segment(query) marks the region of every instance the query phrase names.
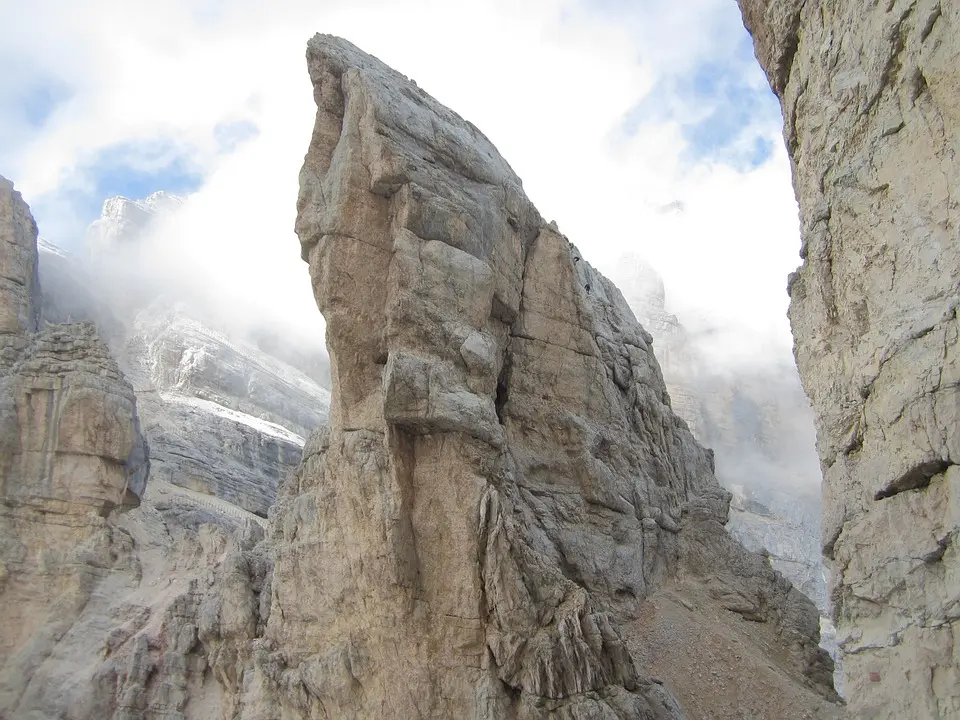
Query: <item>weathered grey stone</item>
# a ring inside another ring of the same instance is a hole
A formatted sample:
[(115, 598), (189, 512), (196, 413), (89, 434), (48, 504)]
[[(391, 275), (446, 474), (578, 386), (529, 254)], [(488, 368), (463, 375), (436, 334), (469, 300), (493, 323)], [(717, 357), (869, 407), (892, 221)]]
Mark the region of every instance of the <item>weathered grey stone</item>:
[(663, 281), (652, 267), (636, 257), (623, 257), (616, 279), (639, 322), (650, 332), (674, 411), (686, 422), (697, 440), (714, 451), (717, 479), (733, 493), (729, 529), (750, 550), (767, 550), (773, 566), (816, 603), (822, 613), (827, 613), (826, 574), (820, 550), (820, 470), (813, 429), (813, 415), (793, 363), (771, 363), (748, 367), (720, 367), (706, 355), (704, 338), (692, 335), (668, 309)]
[(297, 228), (319, 306), (326, 318), (333, 384), (330, 425), (309, 439), (298, 476), (282, 487), (272, 518), (272, 604), (263, 634), (248, 634), (255, 618), (225, 628), (212, 621), (204, 638), (228, 684), (224, 706), (235, 717), (679, 718), (682, 714), (669, 689), (645, 676), (628, 647), (644, 600), (681, 575), (700, 587), (728, 624), (746, 615), (769, 630), (799, 707), (811, 710), (826, 706), (816, 689), (830, 696), (829, 660), (817, 647), (817, 611), (759, 556), (747, 553), (724, 532), (730, 498), (713, 477), (711, 458), (672, 410), (649, 339), (617, 289), (588, 265), (565, 237), (539, 217), (510, 168), (481, 133), (399, 74), (342, 40), (317, 35), (307, 49), (318, 109), (315, 130), (301, 175)]
[(328, 392), (290, 366), (250, 346), (230, 341), (226, 336), (177, 309), (161, 308), (162, 300), (139, 312), (120, 351), (138, 394), (145, 431), (151, 445), (155, 477), (182, 487), (209, 493), (265, 518), (274, 500), (278, 484), (295, 469), (300, 460), (305, 435), (325, 421), (329, 398)]
[(791, 317), (798, 368), (817, 415), (818, 449), (824, 473), (822, 543), (831, 564), (831, 592), (851, 709), (868, 717), (952, 717), (960, 714), (960, 682), (957, 530), (958, 526), (958, 409), (960, 405), (957, 316), (960, 251), (956, 187), (960, 173), (960, 5), (936, 0), (902, 0), (886, 3), (778, 3), (760, 0), (740, 0), (745, 22), (754, 34), (758, 55), (780, 99), (801, 214), (803, 266), (790, 278)]
[[(783, 717), (783, 707), (820, 718), (834, 715), (827, 657), (817, 649), (816, 610), (758, 555), (748, 553), (724, 532), (730, 497), (713, 478), (713, 460), (673, 412), (650, 342), (616, 287), (592, 269), (555, 226), (545, 224), (523, 193), (519, 179), (480, 132), (386, 66), (339, 39), (317, 36), (307, 51), (319, 114), (301, 178), (297, 227), (320, 309), (326, 314), (334, 384), (330, 425), (309, 435), (297, 474), (282, 485), (262, 543), (262, 520), (218, 496), (153, 479), (135, 510), (86, 514), (67, 552), (33, 554), (9, 541), (43, 530), (34, 516), (0, 538), (12, 564), (35, 561), (45, 582), (59, 582), (52, 614), (23, 594), (21, 626), (41, 629), (0, 672), (0, 708), (16, 717), (316, 718), (683, 718), (677, 696), (697, 700), (715, 691), (711, 680), (683, 665), (656, 664), (664, 676), (654, 679), (645, 671), (666, 648), (650, 647), (649, 606), (677, 593), (687, 614), (671, 627), (688, 635), (709, 626), (718, 637), (754, 637), (742, 665), (729, 663), (739, 686), (763, 674), (763, 695), (752, 697), (755, 717)], [(210, 403), (260, 422), (291, 421), (280, 384), (233, 362), (228, 344), (196, 343), (163, 331), (142, 333), (135, 356), (151, 360), (132, 374), (141, 397), (177, 393), (183, 406)], [(727, 696), (689, 717), (732, 717), (740, 708)], [(122, 467), (138, 458), (135, 445), (109, 456)], [(15, 456), (20, 435), (3, 434), (1, 452)], [(16, 421), (15, 403), (0, 401), (0, 421)]]

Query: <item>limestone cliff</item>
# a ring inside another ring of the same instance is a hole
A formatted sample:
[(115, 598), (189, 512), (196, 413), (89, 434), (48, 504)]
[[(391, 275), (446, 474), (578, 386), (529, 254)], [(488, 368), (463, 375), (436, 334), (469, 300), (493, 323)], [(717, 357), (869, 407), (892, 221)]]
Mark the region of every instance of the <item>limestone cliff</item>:
[(754, 36), (756, 53), (780, 99), (801, 216), (803, 265), (789, 280), (796, 360), (815, 410), (819, 453), (824, 474), (822, 545), (831, 563), (831, 591), (850, 707), (866, 717), (955, 717), (960, 715), (960, 613), (957, 548), (960, 440), (960, 356), (957, 346), (960, 263), (958, 185), (960, 170), (960, 4), (935, 0), (897, 0), (885, 3), (740, 0), (745, 24)]
[[(5, 340), (4, 382), (61, 392), (88, 366), (129, 405), (81, 408), (87, 453), (62, 475), (82, 492), (20, 521), (18, 502), (64, 486), (15, 477), (6, 467), (50, 467), (52, 441), (73, 436), (60, 427), (25, 464), (22, 416), (0, 404), (4, 491), (12, 487), (11, 528), (3, 528), (4, 602), (21, 616), (3, 615), (4, 648), (0, 663), (0, 717), (232, 719), (465, 717), (484, 718), (728, 718), (835, 717), (829, 659), (817, 647), (817, 610), (758, 554), (747, 552), (725, 532), (730, 495), (717, 484), (711, 457), (674, 413), (650, 341), (621, 296), (528, 201), (515, 174), (481, 133), (400, 75), (342, 40), (318, 35), (307, 51), (319, 114), (302, 174), (297, 229), (327, 328), (334, 388), (330, 426), (311, 433), (297, 473), (282, 485), (268, 523), (224, 499), (160, 480), (143, 488), (136, 427), (132, 390), (90, 331), (50, 327), (36, 334), (36, 230), (22, 202), (0, 224), (22, 267), (4, 262), (4, 317), (27, 318)], [(230, 346), (183, 330), (184, 318), (153, 312), (131, 336), (145, 361), (141, 380), (235, 412), (289, 418), (274, 381), (234, 364)], [(101, 471), (103, 500), (82, 481), (92, 466)], [(216, 363), (185, 362), (198, 344)], [(70, 518), (68, 537), (49, 530), (62, 517)], [(117, 318), (118, 338), (128, 339), (127, 319)], [(38, 423), (49, 401), (26, 419)]]
[[(308, 45), (308, 64), (319, 112), (301, 176), (297, 229), (326, 326), (334, 388), (329, 426), (311, 435), (298, 475), (282, 488), (271, 522), (272, 573), (269, 608), (234, 575), (233, 592), (247, 593), (247, 615), (237, 615), (235, 602), (212, 600), (222, 619), (200, 630), (225, 691), (223, 713), (232, 717), (408, 718), (413, 717), (536, 718), (682, 718), (677, 696), (693, 717), (731, 717), (742, 711), (746, 676), (768, 691), (754, 717), (781, 717), (789, 710), (830, 712), (815, 689), (830, 697), (830, 661), (817, 647), (817, 610), (758, 555), (748, 553), (724, 532), (730, 495), (715, 480), (711, 458), (672, 410), (650, 342), (617, 289), (591, 268), (557, 228), (544, 222), (524, 194), (519, 180), (484, 135), (399, 74), (342, 40), (318, 35)], [(728, 649), (735, 634), (746, 642), (742, 666), (712, 672), (716, 688), (697, 671), (710, 637)], [(654, 633), (700, 635), (700, 645), (652, 646), (647, 639)], [(697, 603), (681, 598), (691, 587)], [(657, 667), (656, 682), (644, 670)]]
[(154, 478), (218, 497), (264, 518), (274, 501), (278, 485), (299, 464), (305, 436), (326, 421), (329, 393), (296, 370), (251, 346), (235, 342), (162, 298), (137, 314), (119, 351), (141, 402), (145, 430), (155, 459)]
[(18, 358), (20, 353), (29, 341), (30, 335), (39, 328), (40, 304), (36, 241), (37, 229), (29, 210), (11, 183), (4, 178), (0, 178), (0, 234), (0, 320), (0, 369), (7, 370)]

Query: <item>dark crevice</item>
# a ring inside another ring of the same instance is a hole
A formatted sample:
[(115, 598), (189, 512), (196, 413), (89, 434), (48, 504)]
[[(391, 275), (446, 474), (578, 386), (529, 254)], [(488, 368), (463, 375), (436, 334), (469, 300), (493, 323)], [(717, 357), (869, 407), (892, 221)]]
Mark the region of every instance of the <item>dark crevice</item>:
[(567, 558), (563, 548), (554, 542), (557, 551), (561, 572), (566, 578), (582, 588), (587, 587), (580, 568), (579, 568)]
[(822, 544), (821, 552), (824, 557), (831, 561), (835, 560), (835, 547), (840, 535), (842, 531), (842, 525), (839, 525), (827, 540)]
[[(512, 703), (517, 704), (521, 701), (522, 691), (520, 687), (517, 687), (506, 682), (501, 679), (501, 683), (509, 699)], [(495, 663), (492, 663), (491, 667), (495, 667)], [(491, 655), (491, 661), (492, 659), (492, 653)]]
[(928, 486), (933, 477), (944, 472), (953, 464), (948, 460), (936, 459), (921, 463), (913, 467), (891, 483), (885, 488), (877, 492), (874, 497), (875, 500), (883, 500), (907, 491), (922, 489)]
[(861, 116), (867, 115), (881, 99), (885, 90), (892, 86), (893, 82), (902, 69), (901, 56), (906, 46), (906, 42), (904, 26), (907, 19), (916, 7), (916, 2), (912, 2), (903, 12), (892, 28), (889, 39), (892, 45), (892, 50), (882, 71), (877, 89), (864, 105), (860, 111)]
[(916, 103), (917, 99), (926, 91), (928, 87), (926, 79), (921, 70), (917, 68), (912, 76), (910, 86), (910, 99), (911, 103)]
[(776, 63), (773, 89), (777, 95), (782, 97), (788, 83), (795, 57), (799, 49), (800, 37), (801, 14), (803, 10), (802, 4), (790, 21), (790, 25), (781, 56)]
[(505, 359), (498, 378), (496, 390), (495, 403), (495, 408), (498, 419), (501, 425), (504, 424), (504, 410), (509, 398), (509, 384), (512, 368), (511, 357), (508, 352)]
[(507, 325), (511, 325), (517, 320), (517, 312), (512, 309), (495, 294), (494, 294), (491, 305), (490, 316), (502, 322)]

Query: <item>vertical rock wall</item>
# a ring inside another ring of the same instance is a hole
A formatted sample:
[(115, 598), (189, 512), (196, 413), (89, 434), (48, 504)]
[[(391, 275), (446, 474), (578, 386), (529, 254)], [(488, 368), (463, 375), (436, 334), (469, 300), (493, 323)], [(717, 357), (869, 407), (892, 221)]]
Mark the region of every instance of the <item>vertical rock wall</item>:
[(957, 311), (960, 289), (960, 4), (935, 0), (892, 0), (888, 2), (739, 0), (746, 26), (753, 33), (757, 56), (781, 102), (801, 217), (803, 266), (790, 278), (791, 318), (800, 373), (817, 415), (818, 447), (824, 475), (822, 547), (832, 566), (831, 591), (851, 708), (869, 717), (954, 717), (960, 715), (960, 587), (957, 536), (960, 519), (960, 369)]
[(0, 176), (0, 283), (0, 369), (6, 369), (14, 362), (26, 343), (29, 335), (38, 329), (40, 306), (36, 239), (37, 229), (29, 210), (11, 182)]

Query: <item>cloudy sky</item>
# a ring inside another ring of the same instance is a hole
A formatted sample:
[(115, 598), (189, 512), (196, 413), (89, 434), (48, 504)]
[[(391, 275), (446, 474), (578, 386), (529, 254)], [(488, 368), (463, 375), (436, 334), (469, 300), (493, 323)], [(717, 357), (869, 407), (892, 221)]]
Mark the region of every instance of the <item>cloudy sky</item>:
[(312, 328), (320, 327), (293, 228), (298, 170), (308, 143), (314, 111), (304, 60), (305, 41), (315, 32), (337, 33), (381, 58), (482, 129), (510, 162), (544, 217), (555, 220), (592, 262), (615, 278), (631, 271), (623, 255), (645, 256), (665, 277), (671, 307), (687, 325), (716, 327), (708, 349), (719, 358), (742, 362), (763, 358), (790, 359), (785, 276), (798, 265), (798, 225), (777, 103), (767, 87), (733, 0), (502, 0), (381, 2), (374, 0), (34, 0), (24, 4), (0, 0), (0, 27), (11, 29), (0, 43), (0, 173), (13, 180), (33, 208), (44, 237), (68, 248), (78, 248), (84, 230), (109, 194), (140, 197), (159, 189), (191, 195), (164, 235), (162, 262), (191, 274), (239, 312), (282, 312)]

